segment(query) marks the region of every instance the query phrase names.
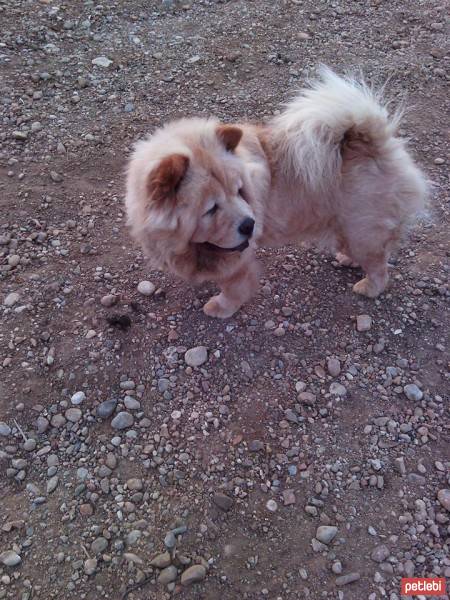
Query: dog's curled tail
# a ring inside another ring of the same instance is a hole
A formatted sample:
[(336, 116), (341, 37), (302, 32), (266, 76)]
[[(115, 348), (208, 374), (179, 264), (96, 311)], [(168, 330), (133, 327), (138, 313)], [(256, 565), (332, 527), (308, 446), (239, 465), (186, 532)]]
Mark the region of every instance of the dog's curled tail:
[(339, 176), (345, 154), (357, 151), (361, 154), (377, 158), (383, 146), (396, 133), (402, 114), (399, 109), (390, 117), (386, 105), (382, 99), (382, 90), (377, 92), (368, 86), (362, 78), (340, 77), (323, 65), (319, 70), (319, 77), (287, 104), (284, 111), (273, 120), (273, 127), (275, 142), (279, 152), (283, 155), (283, 163), (313, 191), (319, 191), (329, 187), (331, 181), (335, 181)]

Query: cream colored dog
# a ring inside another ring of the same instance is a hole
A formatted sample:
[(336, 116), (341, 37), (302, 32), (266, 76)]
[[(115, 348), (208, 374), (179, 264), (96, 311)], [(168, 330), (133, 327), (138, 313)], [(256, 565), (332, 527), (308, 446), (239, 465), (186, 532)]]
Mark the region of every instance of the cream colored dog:
[(340, 77), (323, 67), (320, 78), (296, 97), (281, 114), (266, 125), (224, 125), (213, 119), (184, 119), (168, 124), (146, 139), (137, 143), (129, 164), (126, 207), (133, 236), (140, 242), (153, 265), (197, 284), (208, 279), (216, 282), (222, 291), (206, 303), (204, 310), (207, 315), (228, 318), (257, 291), (260, 278), (254, 251), (261, 246), (280, 246), (297, 242), (312, 242), (336, 252), (337, 260), (344, 265), (360, 265), (366, 276), (354, 285), (354, 292), (370, 297), (377, 297), (388, 284), (388, 257), (417, 213), (423, 209), (426, 196), (425, 180), (407, 152), (404, 141), (395, 136), (400, 116), (390, 117), (378, 96), (361, 81)]

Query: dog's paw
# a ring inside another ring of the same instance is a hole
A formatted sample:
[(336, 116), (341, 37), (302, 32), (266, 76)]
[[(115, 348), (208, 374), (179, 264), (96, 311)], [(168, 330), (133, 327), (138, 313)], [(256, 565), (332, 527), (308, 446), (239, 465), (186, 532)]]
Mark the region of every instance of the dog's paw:
[(380, 294), (382, 290), (380, 290), (366, 277), (356, 283), (353, 287), (353, 291), (358, 294), (371, 298), (375, 298)]
[(221, 294), (220, 295), (214, 296), (204, 305), (203, 310), (206, 315), (210, 317), (225, 319), (230, 317), (236, 312), (237, 308), (228, 304), (223, 298)]
[(355, 263), (350, 257), (345, 254), (338, 252), (335, 256), (336, 261), (338, 262), (340, 266), (352, 268), (356, 268), (359, 267), (359, 264)]

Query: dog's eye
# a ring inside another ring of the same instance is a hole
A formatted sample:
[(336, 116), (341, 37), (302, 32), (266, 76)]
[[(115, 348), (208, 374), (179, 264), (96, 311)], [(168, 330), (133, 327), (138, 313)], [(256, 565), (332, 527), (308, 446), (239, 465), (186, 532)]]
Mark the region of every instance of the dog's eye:
[(240, 188), (238, 191), (238, 195), (246, 202), (248, 203), (248, 199), (245, 193), (244, 188)]
[(205, 213), (205, 217), (206, 215), (210, 216), (214, 215), (218, 209), (218, 205), (216, 203), (214, 206)]

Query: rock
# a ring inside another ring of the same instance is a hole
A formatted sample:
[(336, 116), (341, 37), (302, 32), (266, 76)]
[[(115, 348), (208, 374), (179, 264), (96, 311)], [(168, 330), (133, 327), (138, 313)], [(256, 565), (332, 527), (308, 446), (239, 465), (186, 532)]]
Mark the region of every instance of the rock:
[(266, 504), (266, 508), (271, 512), (276, 512), (277, 508), (278, 510), (278, 505), (276, 501), (272, 499), (269, 499)]
[(129, 412), (121, 411), (113, 418), (111, 422), (111, 426), (115, 429), (120, 430), (131, 427), (134, 423), (134, 418)]
[(334, 526), (318, 526), (316, 533), (316, 539), (322, 543), (327, 545), (333, 540), (337, 533), (338, 529)]
[(446, 509), (446, 510), (450, 512), (450, 489), (442, 489), (438, 491), (437, 498), (442, 507)]
[(196, 367), (200, 366), (206, 362), (208, 356), (207, 352), (207, 348), (203, 346), (199, 346), (190, 349), (186, 351), (184, 358), (187, 365), (192, 367)]
[(174, 581), (175, 581), (178, 575), (178, 572), (176, 567), (172, 565), (166, 568), (161, 571), (158, 577), (158, 583), (165, 585)]
[(37, 445), (36, 439), (30, 438), (24, 442), (23, 447), (25, 451), (30, 452), (34, 451)]
[(38, 434), (41, 434), (45, 432), (48, 428), (50, 424), (47, 418), (40, 416), (39, 416), (36, 421), (36, 426)]
[(360, 332), (364, 332), (370, 330), (372, 325), (372, 318), (368, 315), (358, 315), (356, 319), (356, 323), (357, 331)]
[(390, 551), (387, 547), (387, 546), (383, 544), (374, 548), (374, 549), (371, 554), (371, 558), (374, 562), (380, 563), (386, 560), (390, 555)]
[(336, 396), (343, 397), (347, 394), (347, 389), (341, 384), (337, 382), (333, 382), (330, 386), (329, 390), (331, 394)]
[(342, 564), (340, 560), (337, 560), (333, 562), (332, 567), (332, 572), (335, 574), (340, 575), (342, 572)]
[(203, 580), (206, 576), (206, 568), (202, 565), (193, 565), (184, 571), (181, 577), (181, 585), (188, 586), (192, 584)]
[(124, 400), (124, 404), (127, 409), (132, 410), (136, 410), (140, 409), (141, 405), (140, 402), (131, 396), (126, 396)]
[(137, 289), (139, 293), (145, 296), (149, 296), (153, 295), (156, 289), (155, 285), (149, 281), (142, 281), (138, 283)]
[(5, 551), (0, 554), (0, 563), (1, 563), (6, 566), (11, 567), (12, 567), (16, 566), (20, 564), (22, 560), (20, 555), (19, 555), (15, 552), (11, 550), (7, 550), (9, 551)]
[(234, 503), (234, 500), (228, 496), (222, 493), (216, 493), (213, 497), (213, 501), (215, 505), (225, 512), (229, 511), (232, 507)]
[(62, 175), (61, 175), (55, 171), (51, 170), (53, 171), (50, 171), (50, 177), (54, 183), (59, 183), (63, 181), (63, 179)]
[(334, 358), (329, 358), (327, 362), (327, 367), (328, 371), (331, 376), (336, 377), (340, 374), (341, 368), (340, 362), (338, 359)]
[(287, 506), (292, 505), (296, 503), (296, 500), (294, 492), (292, 489), (288, 489), (283, 491), (283, 500), (284, 506)]
[(49, 494), (53, 492), (56, 488), (58, 484), (59, 479), (57, 475), (55, 475), (48, 480), (47, 485), (47, 494)]
[(11, 429), (5, 422), (1, 421), (0, 422), (0, 436), (8, 437), (11, 433)]
[(248, 448), (250, 452), (257, 452), (265, 449), (263, 448), (265, 447), (263, 442), (259, 440), (251, 440), (248, 445)]
[(20, 295), (16, 292), (12, 292), (5, 297), (3, 304), (7, 307), (11, 307), (15, 305), (19, 300), (20, 299)]
[(81, 419), (82, 415), (82, 411), (80, 409), (76, 408), (71, 408), (65, 411), (65, 418), (69, 421), (73, 423), (77, 422)]
[(341, 586), (349, 584), (359, 580), (360, 578), (360, 573), (356, 572), (352, 573), (350, 573), (337, 578), (336, 580), (336, 584), (337, 586)]
[(108, 541), (103, 537), (99, 537), (93, 541), (91, 545), (91, 549), (94, 554), (100, 554), (105, 551), (108, 546)]
[(84, 573), (89, 576), (93, 574), (94, 574), (95, 571), (97, 567), (97, 559), (93, 558), (90, 558), (84, 561)]
[(79, 391), (75, 393), (74, 393), (71, 398), (71, 403), (74, 405), (78, 405), (82, 403), (86, 398), (85, 392)]
[(164, 542), (165, 546), (170, 550), (174, 548), (176, 545), (176, 538), (173, 532), (169, 532), (165, 537)]
[(102, 306), (107, 307), (111, 307), (115, 305), (118, 301), (118, 300), (117, 296), (110, 294), (103, 296), (100, 301)]
[(118, 403), (116, 399), (111, 399), (105, 401), (98, 405), (96, 412), (97, 416), (101, 418), (107, 418), (112, 415), (115, 410)]
[(94, 66), (97, 66), (103, 68), (107, 68), (114, 62), (108, 58), (104, 56), (98, 56), (91, 61)]
[(126, 485), (127, 483), (127, 488), (132, 491), (139, 491), (143, 489), (143, 484), (141, 479), (136, 478), (132, 478), (128, 480), (127, 479)]
[(410, 401), (420, 401), (423, 397), (423, 393), (417, 385), (413, 384), (408, 384), (404, 386), (403, 390), (405, 394)]
[(170, 554), (167, 550), (166, 552), (159, 554), (158, 555), (154, 557), (150, 563), (150, 565), (159, 569), (163, 569), (171, 565), (171, 558)]

